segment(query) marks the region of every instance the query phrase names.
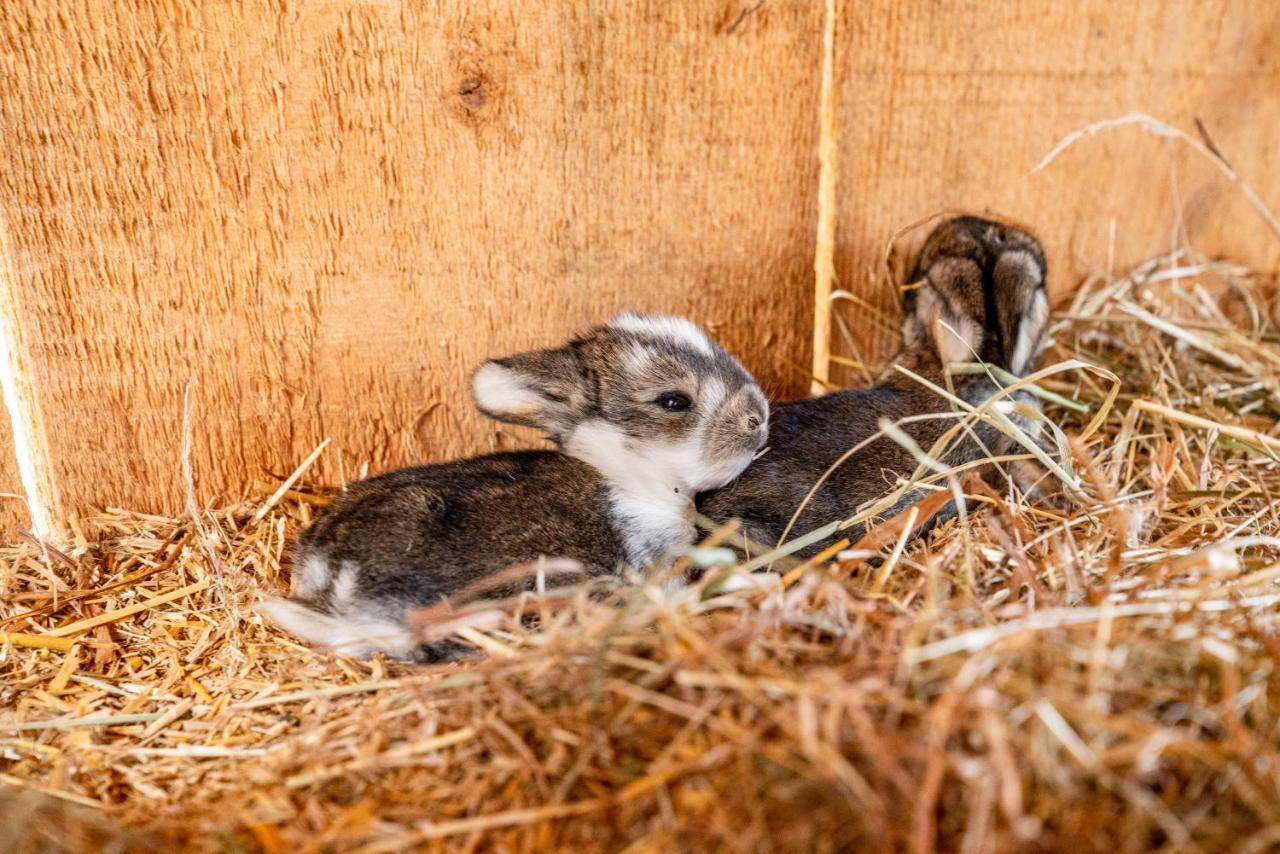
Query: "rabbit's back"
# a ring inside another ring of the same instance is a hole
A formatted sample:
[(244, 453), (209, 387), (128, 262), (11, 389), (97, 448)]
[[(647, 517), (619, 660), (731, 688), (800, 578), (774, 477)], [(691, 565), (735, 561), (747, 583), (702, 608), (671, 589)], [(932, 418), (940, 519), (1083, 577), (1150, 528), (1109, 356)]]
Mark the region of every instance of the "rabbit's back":
[(417, 605), (433, 604), (506, 567), (551, 555), (580, 562), (589, 573), (613, 572), (623, 548), (607, 514), (606, 485), (590, 465), (554, 452), (531, 451), (496, 454), (448, 464), (401, 469), (350, 485), (300, 538), (296, 559), (299, 572), (295, 596), (318, 597), (339, 578), (343, 567), (353, 567), (354, 598)]
[[(887, 437), (871, 438), (879, 431), (882, 418), (896, 423), (904, 414), (946, 413), (949, 407), (944, 400), (922, 389), (890, 385), (831, 393), (820, 398), (774, 404), (768, 448), (786, 449), (784, 453), (767, 452), (732, 484), (700, 496), (699, 511), (717, 522), (739, 517), (746, 536), (768, 547), (776, 544), (790, 525), (792, 538), (820, 526), (851, 515), (860, 504), (878, 498), (915, 470), (918, 462), (906, 448)], [(903, 430), (922, 448), (927, 450), (956, 421), (938, 417), (903, 425)], [(983, 456), (983, 448), (971, 440), (962, 440), (947, 456), (952, 465)], [(979, 399), (995, 389), (984, 381), (968, 382), (965, 395)], [(829, 541), (820, 542), (798, 552), (804, 557), (820, 551)], [(861, 525), (841, 533), (855, 541), (864, 532)], [(994, 438), (990, 429), (980, 425), (974, 429), (983, 439)], [(797, 516), (801, 502), (818, 481), (822, 481)], [(905, 503), (920, 498), (914, 491), (903, 498)], [(855, 448), (859, 448), (841, 463), (841, 456)]]

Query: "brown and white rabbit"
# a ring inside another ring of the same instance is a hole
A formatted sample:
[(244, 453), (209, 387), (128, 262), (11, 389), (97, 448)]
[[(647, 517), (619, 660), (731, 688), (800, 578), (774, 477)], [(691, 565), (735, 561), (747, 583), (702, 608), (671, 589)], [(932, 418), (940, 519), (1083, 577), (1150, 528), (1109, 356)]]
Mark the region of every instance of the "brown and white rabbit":
[[(878, 438), (840, 464), (820, 486), (793, 523), (792, 518), (812, 488), (845, 453), (878, 432), (882, 418), (894, 423), (907, 417), (950, 412), (954, 407), (945, 398), (892, 368), (899, 364), (945, 388), (948, 363), (982, 360), (1021, 377), (1031, 368), (1050, 315), (1044, 284), (1046, 267), (1043, 250), (1034, 236), (1018, 228), (973, 217), (959, 217), (936, 226), (920, 252), (903, 299), (903, 344), (874, 386), (772, 405), (769, 449), (731, 485), (698, 496), (699, 510), (714, 521), (742, 520), (745, 536), (770, 548), (779, 543), (790, 525), (789, 540), (853, 514), (860, 506), (885, 494), (898, 477), (908, 478), (918, 466), (913, 454), (890, 438)], [(980, 422), (974, 425), (971, 438), (960, 441), (942, 461), (954, 465), (1007, 451), (1011, 444), (996, 428)], [(956, 396), (975, 406), (998, 390), (987, 374), (951, 377)], [(925, 451), (956, 422), (952, 419), (926, 419), (902, 427)], [(907, 492), (885, 515), (891, 515), (923, 496), (919, 490)], [(802, 556), (812, 555), (836, 539), (834, 534), (797, 551)], [(861, 525), (839, 533), (855, 541), (864, 533)]]
[[(454, 657), (456, 644), (419, 645), (408, 625), (408, 611), (436, 604), (513, 566), (551, 557), (575, 560), (589, 575), (612, 574), (624, 566), (643, 568), (691, 545), (696, 532), (691, 520), (694, 494), (733, 481), (764, 443), (769, 410), (763, 393), (742, 365), (686, 319), (625, 313), (559, 348), (528, 352), (486, 362), (473, 376), (473, 396), (482, 410), (499, 421), (543, 428), (561, 450), (510, 452), (391, 472), (350, 485), (301, 537), (296, 551), (292, 598), (267, 600), (258, 607), (274, 622), (300, 638), (355, 656), (379, 651), (426, 660)], [(510, 595), (510, 586), (484, 595)]]

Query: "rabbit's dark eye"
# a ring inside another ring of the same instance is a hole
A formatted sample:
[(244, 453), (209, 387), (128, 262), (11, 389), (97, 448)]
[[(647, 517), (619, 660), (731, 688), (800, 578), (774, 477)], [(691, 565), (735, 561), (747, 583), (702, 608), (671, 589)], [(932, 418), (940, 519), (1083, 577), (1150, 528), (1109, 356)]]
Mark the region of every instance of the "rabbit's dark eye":
[(688, 410), (692, 407), (692, 400), (685, 394), (678, 392), (667, 392), (660, 395), (655, 402), (667, 411), (676, 412)]

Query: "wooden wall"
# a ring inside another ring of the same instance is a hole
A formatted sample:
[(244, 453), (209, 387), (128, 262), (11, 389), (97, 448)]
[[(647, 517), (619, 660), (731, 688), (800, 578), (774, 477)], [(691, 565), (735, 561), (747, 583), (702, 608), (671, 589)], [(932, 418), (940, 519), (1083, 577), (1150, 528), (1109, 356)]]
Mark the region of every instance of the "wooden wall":
[(194, 380), (194, 457), (202, 501), (238, 495), (266, 470), (285, 474), (326, 435), (335, 441), (316, 471), (331, 480), (359, 470), (488, 450), (495, 433), (468, 402), (467, 375), (484, 356), (549, 343), (625, 307), (689, 314), (744, 352), (775, 393), (802, 389), (809, 333), (813, 157), (821, 9), (796, 2), (743, 17), (748, 6), (723, 2), (579, 4), (523, 2), (97, 3), (47, 0), (6, 5), (0, 15), (0, 49), (11, 86), (0, 87), (0, 208), (9, 223), (31, 356), (40, 369), (40, 406), (58, 425), (50, 437), (52, 472), (68, 509), (103, 502), (165, 511), (181, 507), (180, 432), (183, 387)]
[(25, 493), (18, 473), (10, 425), (6, 422), (0, 424), (0, 533), (7, 535), (17, 528), (30, 530), (31, 525), (25, 502)]
[[(10, 291), (50, 453), (42, 473), (61, 495), (59, 513), (105, 503), (166, 512), (180, 508), (182, 389), (192, 382), (194, 458), (201, 502), (237, 497), (266, 472), (286, 473), (326, 435), (334, 440), (315, 471), (329, 481), (410, 461), (441, 459), (518, 442), (472, 413), (466, 375), (482, 357), (549, 342), (624, 307), (686, 313), (719, 334), (779, 396), (804, 392), (810, 352), (822, 3), (787, 0), (697, 0), (686, 2), (311, 1), (306, 3), (26, 0), (0, 6), (0, 216), (10, 236)], [(1049, 244), (1055, 285), (1065, 289), (1089, 263), (1106, 263), (1112, 219), (1117, 264), (1170, 245), (1175, 172), (1188, 235), (1199, 248), (1274, 266), (1278, 247), (1220, 180), (1134, 129), (1080, 144), (1040, 176), (1028, 172), (1061, 136), (1092, 121), (1139, 109), (1185, 127), (1197, 116), (1272, 207), (1280, 207), (1277, 120), (1280, 116), (1280, 7), (1236, 0), (988, 4), (843, 0), (837, 46), (841, 134), (837, 268), (842, 286), (880, 305), (889, 293), (873, 274), (887, 237), (900, 226), (945, 206), (995, 210), (1034, 224)], [(869, 352), (884, 347), (866, 313), (851, 315)]]

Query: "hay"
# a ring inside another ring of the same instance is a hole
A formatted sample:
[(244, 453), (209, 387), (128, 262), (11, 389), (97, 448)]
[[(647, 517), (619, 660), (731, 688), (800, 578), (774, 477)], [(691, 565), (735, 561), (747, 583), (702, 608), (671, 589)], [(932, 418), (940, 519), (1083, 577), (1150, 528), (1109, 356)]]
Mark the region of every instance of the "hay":
[[(1090, 371), (1051, 374), (1040, 385), (1074, 406), (1048, 406), (1076, 437), (1103, 411), (1099, 429), (1064, 461), (1086, 486), (1087, 504), (1065, 513), (966, 483), (970, 513), (913, 545), (905, 535), (933, 510), (923, 503), (874, 537), (779, 576), (741, 576), (720, 565), (693, 587), (667, 594), (654, 584), (619, 589), (611, 600), (565, 588), (464, 621), (458, 635), (490, 653), (480, 662), (430, 669), (321, 656), (264, 626), (247, 606), (259, 591), (284, 587), (287, 545), (325, 499), (304, 487), (263, 485), (270, 500), (201, 513), (200, 523), (110, 510), (80, 523), (72, 546), (59, 552), (28, 540), (2, 549), (5, 643), (0, 655), (0, 848), (11, 851), (121, 847), (392, 851), (415, 846), (666, 850), (672, 847), (795, 850), (849, 848), (933, 850), (1271, 850), (1280, 844), (1280, 630), (1280, 472), (1276, 452), (1280, 357), (1274, 285), (1224, 264), (1170, 255), (1115, 281), (1087, 281), (1057, 326), (1050, 361), (1083, 358), (1122, 378), (1119, 400), (1102, 410), (1110, 386)], [(892, 556), (875, 567), (858, 558), (868, 547)], [(725, 553), (711, 547), (693, 557), (715, 565)], [(511, 616), (539, 612), (538, 629)]]

